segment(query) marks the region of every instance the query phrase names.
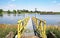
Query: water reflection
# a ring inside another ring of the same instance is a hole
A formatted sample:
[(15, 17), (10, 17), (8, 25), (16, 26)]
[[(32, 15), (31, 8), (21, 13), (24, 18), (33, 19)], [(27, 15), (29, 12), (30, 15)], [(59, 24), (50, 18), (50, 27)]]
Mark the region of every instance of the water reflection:
[(3, 14), (0, 14), (0, 17), (3, 17)]
[(60, 15), (46, 15), (34, 14), (0, 14), (0, 17), (3, 17), (1, 18), (0, 19), (0, 24), (17, 24), (17, 21), (23, 19), (27, 17), (32, 17), (30, 18), (35, 17), (41, 19), (43, 19), (47, 21), (47, 24), (58, 24), (56, 23), (60, 22)]
[(10, 16), (10, 14), (7, 15)]
[(16, 14), (13, 14), (13, 16), (16, 16)]

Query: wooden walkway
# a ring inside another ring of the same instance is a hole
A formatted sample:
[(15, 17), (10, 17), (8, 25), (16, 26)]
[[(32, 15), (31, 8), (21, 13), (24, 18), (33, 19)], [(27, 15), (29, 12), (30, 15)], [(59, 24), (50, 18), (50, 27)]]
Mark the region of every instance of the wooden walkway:
[[(37, 26), (36, 26), (37, 24), (36, 25), (33, 22), (34, 19), (33, 20), (30, 18), (30, 20), (28, 21), (28, 23), (26, 24), (26, 27), (25, 27), (26, 29), (25, 28), (23, 33), (21, 33), (22, 34), (21, 37), (18, 38), (56, 38), (55, 34), (53, 34), (53, 32), (49, 32), (49, 34), (46, 35), (46, 37), (43, 37), (43, 34), (42, 37), (40, 35), (38, 32), (41, 31), (41, 27), (40, 27), (40, 30), (37, 30)], [(6, 36), (6, 38), (12, 38), (14, 35), (13, 32), (11, 32)], [(37, 22), (40, 23), (42, 27), (41, 21), (39, 22), (39, 20), (38, 21), (35, 19), (35, 21), (34, 22), (36, 21)], [(43, 21), (45, 25), (45, 21)], [(24, 22), (22, 22), (24, 24)], [(27, 20), (28, 20), (28, 19)], [(39, 25), (38, 26), (39, 26)], [(21, 27), (20, 27), (21, 28)], [(45, 28), (45, 27), (44, 27)], [(23, 29), (22, 29), (23, 30)], [(44, 32), (44, 31), (43, 31)], [(20, 34), (20, 33), (19, 34)], [(18, 37), (18, 36), (17, 37)]]
[(23, 33), (23, 37), (21, 38), (38, 38), (38, 37), (34, 35), (33, 24), (32, 25), (32, 20), (31, 17), (26, 27), (26, 31)]

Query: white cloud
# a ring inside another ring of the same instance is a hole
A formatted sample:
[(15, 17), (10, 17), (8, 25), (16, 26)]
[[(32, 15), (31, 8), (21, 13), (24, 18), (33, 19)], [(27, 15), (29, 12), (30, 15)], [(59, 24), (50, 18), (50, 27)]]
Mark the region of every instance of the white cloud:
[(3, 8), (1, 9), (7, 10), (11, 10), (16, 9), (17, 6), (14, 4), (9, 4), (1, 7)]
[(11, 4), (7, 5), (8, 9), (12, 9), (12, 10), (16, 8), (17, 6), (14, 4)]
[(12, 8), (17, 6), (14, 4), (9, 4), (8, 7), (12, 7)]
[(1, 8), (5, 10), (9, 10), (18, 9), (26, 9), (31, 10), (35, 10), (36, 7), (38, 9), (36, 10), (43, 11), (60, 11), (60, 3), (53, 4), (50, 6), (51, 5), (45, 6), (39, 6), (29, 5), (31, 6), (25, 5), (17, 5), (13, 3), (12, 5), (12, 3), (8, 3), (8, 4), (4, 6), (5, 5), (1, 6), (0, 7)]

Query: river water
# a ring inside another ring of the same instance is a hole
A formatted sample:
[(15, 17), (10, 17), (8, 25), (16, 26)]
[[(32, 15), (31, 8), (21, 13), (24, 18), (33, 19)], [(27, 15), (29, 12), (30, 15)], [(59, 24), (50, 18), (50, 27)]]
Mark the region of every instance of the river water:
[(28, 17), (33, 18), (31, 17), (36, 17), (37, 18), (46, 20), (47, 24), (60, 24), (60, 15), (46, 15), (34, 14), (9, 14), (11, 15), (7, 14), (2, 14), (4, 15), (0, 16), (0, 24), (17, 24), (17, 21), (25, 18)]

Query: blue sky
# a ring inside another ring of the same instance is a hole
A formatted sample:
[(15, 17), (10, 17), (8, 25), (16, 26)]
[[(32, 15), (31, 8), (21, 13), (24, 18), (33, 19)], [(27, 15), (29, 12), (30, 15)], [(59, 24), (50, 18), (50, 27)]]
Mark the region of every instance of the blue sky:
[(6, 10), (10, 10), (17, 9), (15, 10), (19, 9), (23, 9), (34, 10), (36, 8), (38, 9), (36, 10), (43, 11), (56, 11), (60, 12), (60, 0), (0, 0), (0, 9)]

